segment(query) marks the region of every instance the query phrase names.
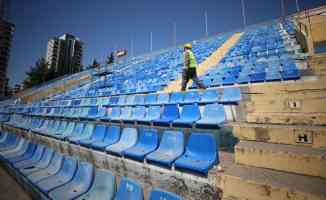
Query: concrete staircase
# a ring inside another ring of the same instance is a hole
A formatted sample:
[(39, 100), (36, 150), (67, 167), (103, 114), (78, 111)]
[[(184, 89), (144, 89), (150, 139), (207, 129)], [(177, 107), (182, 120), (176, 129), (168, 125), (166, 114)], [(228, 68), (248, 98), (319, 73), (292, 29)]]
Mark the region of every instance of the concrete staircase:
[[(202, 63), (200, 63), (197, 69), (197, 75), (200, 76), (204, 75), (207, 71), (213, 67), (215, 67), (220, 61), (239, 40), (242, 34), (243, 33), (236, 33), (230, 37), (227, 41)], [(170, 84), (163, 90), (166, 92), (173, 92), (180, 91), (181, 89), (181, 79), (177, 79), (177, 80), (170, 82)], [(187, 84), (191, 85), (192, 81)]]
[(325, 90), (326, 80), (320, 77), (318, 80), (310, 81), (301, 81), (282, 83), (270, 85), (250, 85), (246, 87), (242, 87), (242, 91), (245, 97), (245, 101), (240, 104), (238, 109), (241, 114), (236, 123), (232, 124), (234, 134), (240, 141), (235, 148), (235, 163), (227, 169), (221, 180), (221, 186), (223, 190), (223, 200), (326, 200), (326, 95)]

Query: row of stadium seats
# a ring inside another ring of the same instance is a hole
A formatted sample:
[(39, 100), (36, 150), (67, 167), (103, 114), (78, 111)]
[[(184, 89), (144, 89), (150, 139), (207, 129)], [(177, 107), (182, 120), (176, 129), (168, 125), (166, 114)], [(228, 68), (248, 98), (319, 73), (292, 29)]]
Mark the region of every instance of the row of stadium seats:
[(181, 131), (164, 130), (161, 134), (157, 129), (151, 128), (131, 128), (129, 127), (121, 128), (115, 125), (108, 126), (99, 124), (53, 120), (33, 119), (26, 124), (16, 123), (17, 124), (7, 123), (13, 126), (31, 131), (34, 133), (64, 141), (96, 150), (108, 152), (110, 154), (129, 158), (140, 161), (146, 160), (147, 162), (167, 167), (173, 167), (183, 170), (196, 172), (207, 176), (209, 170), (216, 164), (218, 164), (218, 159), (216, 139), (212, 133), (208, 132), (192, 132), (188, 139), (187, 145), (185, 145), (185, 134)]
[[(0, 136), (0, 159), (22, 184), (25, 184), (39, 192), (42, 199), (65, 200), (70, 200), (74, 199), (79, 200), (95, 199), (136, 200), (143, 200), (144, 196), (142, 187), (138, 182), (124, 177), (120, 181), (119, 186), (116, 192), (117, 179), (109, 170), (95, 168), (92, 164), (83, 161), (79, 161), (69, 156), (65, 156), (53, 150), (42, 145), (33, 143), (27, 140), (18, 137), (13, 134), (2, 133)], [(149, 195), (149, 200), (181, 200), (182, 198), (173, 193), (162, 190), (158, 188), (154, 188)]]

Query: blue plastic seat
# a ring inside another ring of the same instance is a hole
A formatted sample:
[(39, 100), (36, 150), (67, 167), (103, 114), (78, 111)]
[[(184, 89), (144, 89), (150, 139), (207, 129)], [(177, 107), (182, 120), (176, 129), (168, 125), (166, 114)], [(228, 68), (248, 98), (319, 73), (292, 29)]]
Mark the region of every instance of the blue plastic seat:
[(133, 95), (128, 95), (126, 98), (125, 106), (126, 105), (130, 106), (134, 105), (135, 101), (135, 97), (137, 96)]
[(43, 145), (39, 144), (38, 144), (35, 151), (32, 156), (28, 159), (14, 163), (13, 166), (15, 168), (25, 168), (34, 166), (41, 158), (44, 152), (45, 148)]
[(91, 144), (94, 143), (103, 141), (106, 133), (106, 126), (98, 124), (93, 131), (93, 132), (90, 138), (89, 139), (85, 139), (79, 140), (79, 144), (83, 146), (90, 147), (91, 147)]
[(175, 167), (177, 168), (194, 171), (206, 175), (208, 174), (209, 169), (211, 169), (213, 165), (219, 162), (218, 155), (216, 140), (212, 133), (200, 133), (196, 132), (191, 134), (188, 140), (188, 144), (187, 144), (185, 152), (180, 158), (175, 161)]
[(114, 122), (118, 122), (120, 121), (121, 109), (120, 107), (113, 107), (112, 109), (111, 107), (111, 112), (108, 112), (108, 114), (106, 118), (104, 119), (106, 120), (110, 120)]
[(116, 181), (115, 177), (110, 171), (102, 169), (95, 169), (95, 175), (93, 183), (91, 187), (87, 192), (76, 199), (77, 200), (110, 200), (114, 198), (116, 187)]
[(156, 188), (152, 190), (149, 195), (149, 200), (184, 200), (181, 197), (173, 193), (162, 190), (158, 188)]
[(79, 144), (79, 141), (82, 140), (90, 139), (93, 132), (94, 128), (95, 125), (91, 123), (87, 123), (89, 124), (86, 124), (83, 130), (80, 134), (72, 134), (69, 138), (68, 136), (68, 140), (72, 143), (77, 144)]
[(21, 161), (30, 159), (33, 155), (36, 149), (37, 145), (33, 143), (29, 143), (26, 149), (21, 149), (23, 150), (12, 157), (7, 157), (7, 159), (9, 162), (9, 163), (13, 165), (13, 164)]
[(238, 84), (246, 84), (250, 82), (251, 81), (251, 77), (250, 79), (249, 75), (242, 75), (238, 77), (236, 81)]
[(157, 95), (155, 94), (149, 94), (145, 96), (145, 102), (143, 102), (147, 105), (153, 105), (157, 104)]
[(67, 123), (65, 128), (61, 133), (61, 131), (54, 134), (55, 135), (50, 135), (53, 137), (58, 139), (62, 139), (62, 140), (68, 136), (71, 135), (74, 130), (75, 130), (76, 124), (75, 122), (70, 122), (68, 123)]
[(127, 96), (123, 95), (124, 96), (119, 96), (119, 99), (117, 105), (121, 106), (126, 105), (126, 102)]
[(232, 75), (228, 75), (224, 77), (223, 77), (222, 81), (222, 85), (234, 85), (232, 84), (236, 83), (236, 79), (238, 79), (234, 76)]
[(180, 115), (180, 118), (173, 121), (173, 126), (180, 127), (187, 127), (191, 128), (193, 124), (201, 118), (201, 114), (199, 108), (200, 107), (196, 104), (191, 104), (189, 105), (185, 105), (182, 107), (182, 111)]
[(226, 120), (226, 116), (225, 111), (223, 105), (217, 104), (208, 104), (206, 105), (205, 105), (203, 113), (201, 119), (196, 122), (196, 127), (199, 128), (206, 128), (210, 129), (217, 128), (221, 127), (221, 126)]
[(110, 96), (109, 105), (112, 106), (116, 106), (118, 104), (119, 98), (118, 96), (112, 96), (111, 98)]
[(52, 190), (65, 184), (71, 181), (73, 178), (77, 169), (77, 161), (74, 159), (70, 157), (65, 157), (60, 170), (59, 171), (59, 172), (52, 176), (45, 178), (42, 180), (37, 182), (36, 184), (39, 189), (44, 193), (48, 193)]
[(66, 121), (60, 121), (59, 125), (58, 125), (57, 129), (53, 130), (53, 132), (50, 132), (52, 133), (48, 135), (50, 136), (57, 135), (61, 135), (65, 130), (67, 126), (68, 122)]
[(151, 153), (146, 156), (146, 160), (151, 163), (157, 164), (165, 166), (171, 167), (174, 161), (183, 154), (184, 150), (184, 136), (183, 132), (177, 131), (164, 131), (160, 144), (159, 148), (155, 151)]
[(300, 71), (296, 69), (286, 69), (288, 70), (281, 71), (281, 75), (283, 80), (295, 80), (300, 79)]
[(177, 105), (175, 104), (169, 104), (164, 106), (162, 115), (161, 115), (160, 119), (157, 119), (153, 121), (154, 125), (165, 126), (169, 126), (170, 124), (170, 123), (179, 118), (179, 110)]
[(170, 99), (170, 95), (167, 93), (161, 93), (159, 94), (158, 94), (157, 98), (156, 105), (161, 105), (168, 104)]
[(97, 119), (98, 111), (98, 107), (97, 106), (93, 106), (89, 108), (88, 113), (86, 118), (89, 119)]
[(169, 104), (178, 104), (183, 103), (184, 99), (184, 93), (182, 92), (174, 92), (170, 94), (170, 99)]
[(132, 121), (132, 107), (122, 107), (121, 111), (120, 120), (123, 121)]
[(138, 123), (143, 124), (149, 124), (154, 120), (156, 120), (160, 118), (161, 112), (161, 107), (159, 106), (150, 106), (147, 110), (147, 111), (144, 117), (142, 118), (138, 118), (137, 121)]
[(20, 172), (24, 174), (25, 176), (46, 168), (49, 166), (50, 162), (54, 155), (54, 150), (49, 148), (46, 148), (43, 154), (41, 159), (36, 163), (32, 166), (26, 167), (20, 169)]
[(148, 154), (152, 152), (157, 148), (158, 144), (158, 134), (156, 129), (141, 129), (139, 133), (139, 138), (136, 145), (128, 149), (124, 152), (124, 156), (138, 160), (142, 161), (145, 157)]
[(198, 92), (196, 91), (189, 91), (191, 92), (186, 92), (184, 96), (184, 100), (183, 103), (186, 104), (199, 103), (201, 100), (201, 98)]
[(120, 182), (118, 191), (117, 192), (114, 200), (144, 200), (143, 190), (142, 189), (141, 185), (137, 182), (127, 178), (123, 177)]
[(223, 92), (223, 94), (219, 102), (225, 104), (232, 104), (237, 103), (242, 100), (241, 96), (241, 92), (240, 88), (225, 88)]
[(5, 160), (7, 161), (11, 158), (22, 156), (27, 150), (30, 144), (30, 142), (24, 139), (21, 139), (19, 143), (16, 146), (16, 147), (6, 149), (6, 150), (0, 152), (1, 157), (0, 155), (1, 160)]
[(259, 82), (264, 82), (266, 77), (266, 73), (264, 72), (259, 72), (261, 73), (256, 73), (250, 74), (250, 82), (254, 83)]
[(220, 93), (216, 90), (205, 90), (201, 95), (201, 99), (200, 103), (213, 103), (218, 102), (218, 101), (220, 97)]
[(130, 118), (124, 121), (131, 122), (144, 119), (144, 118), (146, 114), (146, 107), (144, 106), (137, 106), (133, 108), (132, 114)]
[(85, 125), (85, 123), (77, 122), (74, 127), (73, 130), (74, 131), (65, 132), (66, 134), (59, 136), (57, 137), (60, 139), (65, 140), (70, 138), (68, 137), (72, 137), (76, 136), (81, 135), (84, 129)]
[(61, 168), (64, 158), (61, 154), (57, 153), (54, 153), (54, 155), (51, 160), (49, 164), (46, 168), (42, 169), (27, 175), (28, 178), (30, 182), (31, 182), (34, 184), (53, 175), (57, 174)]
[(92, 148), (97, 150), (104, 151), (106, 147), (107, 147), (118, 142), (120, 138), (120, 127), (116, 126), (111, 126), (107, 128), (106, 131), (104, 139), (102, 141), (94, 142), (91, 144)]
[(266, 74), (266, 81), (281, 81), (282, 77), (280, 73), (278, 72), (270, 72)]
[(113, 154), (121, 156), (124, 154), (124, 151), (132, 147), (136, 144), (138, 136), (137, 129), (133, 128), (124, 128), (122, 131), (120, 139), (117, 143), (113, 144), (112, 145), (105, 148), (106, 151)]
[(90, 163), (84, 162), (80, 162), (79, 161), (77, 170), (72, 180), (68, 183), (53, 190), (49, 193), (49, 197), (53, 199), (68, 200), (72, 200), (80, 196), (88, 191), (91, 186), (93, 179), (93, 175), (94, 167)]

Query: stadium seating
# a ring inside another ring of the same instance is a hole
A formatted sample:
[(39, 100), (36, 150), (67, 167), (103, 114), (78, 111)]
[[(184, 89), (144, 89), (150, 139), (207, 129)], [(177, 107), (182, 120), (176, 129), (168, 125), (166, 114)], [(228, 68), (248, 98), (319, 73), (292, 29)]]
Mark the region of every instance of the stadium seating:
[(178, 105), (176, 104), (168, 104), (163, 107), (163, 111), (160, 118), (153, 121), (154, 124), (160, 126), (168, 126), (175, 120), (179, 118), (179, 112)]
[(182, 108), (182, 111), (180, 115), (180, 118), (173, 121), (173, 126), (180, 127), (187, 127), (191, 128), (194, 123), (201, 118), (201, 116), (199, 108), (197, 104), (192, 104), (188, 105), (184, 105)]
[(116, 126), (109, 126), (111, 127), (107, 127), (105, 135), (103, 140), (95, 142), (94, 141), (91, 145), (93, 149), (104, 151), (106, 147), (107, 147), (118, 142), (120, 138), (120, 127)]
[(173, 163), (177, 158), (181, 156), (184, 151), (184, 136), (182, 132), (176, 131), (164, 131), (159, 147), (157, 150), (151, 153), (146, 156), (146, 160), (151, 163), (153, 163), (166, 166), (171, 167)]
[(100, 142), (103, 141), (104, 138), (106, 133), (106, 126), (102, 125), (96, 125), (94, 130), (90, 138), (87, 138), (79, 140), (78, 143), (79, 144), (83, 146), (90, 147), (92, 143)]
[(173, 193), (162, 190), (158, 188), (153, 189), (150, 193), (149, 200), (164, 200), (162, 199), (167, 200), (182, 200), (182, 198)]
[(107, 152), (121, 156), (124, 154), (124, 151), (133, 146), (136, 144), (138, 136), (137, 129), (133, 128), (124, 128), (122, 131), (120, 139), (118, 142), (107, 147), (105, 149)]
[(115, 197), (115, 200), (142, 200), (144, 199), (142, 187), (136, 182), (130, 179), (124, 178), (122, 178), (121, 182), (120, 180), (119, 188)]
[(25, 175), (25, 176), (33, 173), (39, 171), (48, 167), (54, 155), (54, 151), (52, 149), (46, 148), (44, 151), (42, 158), (36, 163), (33, 165), (28, 167), (24, 167), (20, 169), (19, 169), (21, 173)]
[(196, 127), (199, 128), (208, 128), (212, 129), (220, 127), (226, 120), (226, 116), (225, 113), (224, 108), (222, 105), (218, 104), (208, 104), (204, 106), (204, 110), (200, 120), (196, 121)]

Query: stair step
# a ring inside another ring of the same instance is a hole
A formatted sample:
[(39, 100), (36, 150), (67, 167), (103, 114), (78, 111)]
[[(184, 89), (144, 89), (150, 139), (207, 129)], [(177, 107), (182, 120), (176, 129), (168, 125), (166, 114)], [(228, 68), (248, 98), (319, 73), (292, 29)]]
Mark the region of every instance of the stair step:
[(238, 199), (245, 200), (295, 200), (326, 200), (326, 192), (325, 188), (326, 184), (326, 179), (301, 175), (253, 167), (244, 166), (235, 164), (226, 171), (223, 180), (223, 198), (226, 200), (234, 200)]
[(326, 150), (322, 149), (316, 149), (305, 147), (289, 145), (275, 144), (260, 142), (244, 141), (240, 141), (235, 148), (235, 159), (236, 163), (243, 164), (251, 166), (267, 168), (307, 175), (313, 176), (326, 177)]

